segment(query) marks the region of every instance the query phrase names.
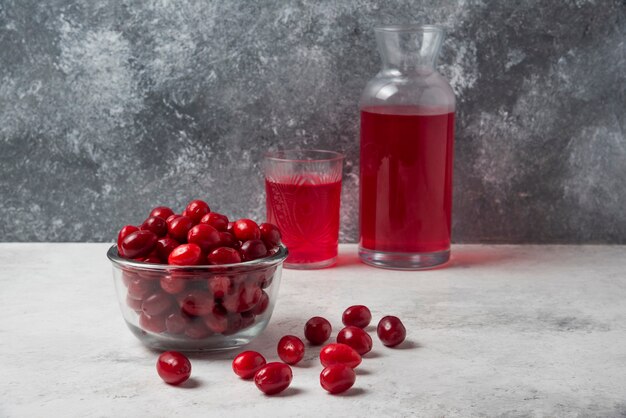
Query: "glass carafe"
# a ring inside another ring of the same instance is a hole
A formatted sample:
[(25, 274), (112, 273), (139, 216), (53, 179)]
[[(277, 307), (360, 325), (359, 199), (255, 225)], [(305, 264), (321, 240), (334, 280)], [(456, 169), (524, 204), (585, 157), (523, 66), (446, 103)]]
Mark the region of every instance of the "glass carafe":
[(385, 26), (374, 29), (378, 47), (383, 64), (382, 70), (367, 83), (360, 102), (361, 127), (360, 132), (360, 236), (359, 256), (365, 263), (379, 267), (402, 269), (417, 269), (433, 267), (450, 259), (455, 96), (449, 84), (434, 68), (445, 35), (442, 28), (430, 25), (419, 26)]

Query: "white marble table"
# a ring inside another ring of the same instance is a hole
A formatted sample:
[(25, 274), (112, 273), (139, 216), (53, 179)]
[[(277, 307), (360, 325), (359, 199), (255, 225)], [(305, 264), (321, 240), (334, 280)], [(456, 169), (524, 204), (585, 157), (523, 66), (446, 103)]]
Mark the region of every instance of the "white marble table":
[(292, 387), (278, 397), (265, 397), (252, 383), (237, 379), (229, 369), (233, 352), (192, 356), (193, 380), (185, 387), (171, 387), (161, 382), (155, 371), (156, 354), (142, 347), (123, 323), (114, 294), (109, 263), (104, 254), (109, 244), (0, 244), (0, 305), (4, 313), (0, 325), (0, 417), (12, 417), (233, 416), (303, 417), (310, 416), (394, 417), (399, 416), (626, 416), (626, 246), (455, 246), (453, 260), (447, 268), (421, 272), (386, 271), (367, 267), (357, 262), (355, 245), (342, 246), (339, 266), (332, 269), (313, 271), (285, 270), (278, 304), (267, 331), (249, 346), (276, 360), (275, 344), (281, 335), (291, 333), (301, 335), (304, 322), (313, 315), (327, 316), (337, 331), (342, 310), (349, 305), (360, 303), (370, 306), (376, 320), (386, 313), (400, 316), (408, 328), (408, 340), (398, 349), (385, 348), (374, 335), (374, 349), (358, 370), (356, 385), (342, 396), (327, 395), (319, 386), (316, 350), (309, 350), (302, 366), (295, 367)]

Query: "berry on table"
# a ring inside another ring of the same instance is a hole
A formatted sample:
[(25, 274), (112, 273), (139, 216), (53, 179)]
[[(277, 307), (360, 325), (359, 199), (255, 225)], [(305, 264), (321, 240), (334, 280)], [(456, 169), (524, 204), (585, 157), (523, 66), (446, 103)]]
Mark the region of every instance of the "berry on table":
[(372, 316), (370, 310), (366, 306), (362, 305), (355, 305), (351, 306), (345, 310), (342, 316), (342, 321), (344, 325), (349, 326), (355, 326), (361, 328), (365, 328), (371, 321)]
[(278, 362), (273, 362), (265, 365), (255, 374), (254, 378), (257, 388), (267, 395), (273, 395), (282, 392), (290, 385), (293, 376), (291, 368), (286, 364)]
[(352, 368), (356, 368), (361, 362), (361, 356), (351, 347), (345, 344), (336, 343), (325, 345), (320, 352), (320, 361), (323, 366), (326, 367), (333, 364), (341, 363)]
[(320, 374), (320, 383), (323, 389), (332, 394), (336, 394), (344, 392), (353, 386), (356, 379), (356, 375), (353, 369), (344, 364), (338, 363), (326, 367)]
[(366, 332), (361, 328), (354, 326), (347, 326), (340, 331), (337, 336), (337, 342), (348, 345), (354, 349), (359, 355), (363, 355), (371, 351), (373, 343), (372, 339), (367, 332)]
[(191, 364), (188, 358), (180, 352), (172, 351), (168, 351), (161, 354), (158, 359), (156, 366), (159, 376), (167, 383), (173, 385), (181, 384), (189, 378), (191, 374)]
[(311, 344), (316, 345), (321, 345), (330, 338), (332, 327), (329, 321), (324, 318), (316, 316), (308, 320), (305, 326), (304, 331), (305, 337)]
[(255, 351), (244, 351), (235, 357), (232, 363), (233, 372), (243, 379), (251, 379), (262, 367), (266, 365), (266, 360), (261, 354)]
[(406, 337), (406, 329), (400, 319), (395, 316), (385, 316), (380, 321), (377, 327), (377, 333), (379, 338), (384, 345), (390, 347), (396, 346), (404, 341)]
[(296, 364), (303, 359), (305, 351), (305, 346), (301, 339), (296, 336), (290, 335), (286, 335), (279, 340), (277, 348), (277, 352), (281, 360), (287, 364), (292, 365)]

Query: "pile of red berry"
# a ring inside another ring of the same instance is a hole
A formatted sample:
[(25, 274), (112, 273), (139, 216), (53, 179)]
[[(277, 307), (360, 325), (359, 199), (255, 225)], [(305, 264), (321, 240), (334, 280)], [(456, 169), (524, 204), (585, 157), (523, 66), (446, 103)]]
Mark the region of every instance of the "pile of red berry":
[(225, 215), (211, 211), (209, 205), (201, 200), (192, 200), (181, 214), (176, 214), (168, 207), (160, 206), (153, 209), (148, 217), (140, 226), (126, 225), (119, 231), (117, 243), (119, 256), (126, 258), (149, 263), (164, 263), (173, 265), (232, 264), (259, 259), (270, 255), (275, 251), (281, 240), (280, 230), (274, 225), (266, 222), (260, 225), (249, 219), (240, 219), (230, 223)]
[[(267, 266), (252, 266), (234, 271), (227, 266), (209, 269), (173, 269), (155, 271), (131, 267), (122, 268), (122, 280), (127, 289), (126, 304), (138, 314), (138, 325), (144, 331), (168, 336), (184, 340), (198, 340), (220, 334), (225, 336), (234, 334), (268, 317), (272, 282), (277, 266)], [(200, 200), (194, 200), (188, 204), (182, 214), (175, 214), (168, 207), (156, 207), (139, 227), (128, 225), (123, 227), (118, 236), (118, 253), (122, 257), (148, 263), (159, 263), (180, 266), (235, 264), (273, 255), (277, 252), (281, 237), (277, 227), (267, 223), (259, 225), (249, 219), (240, 219), (231, 223), (225, 215), (210, 211), (209, 205)]]
[[(319, 356), (323, 369), (320, 375), (320, 385), (332, 395), (344, 392), (353, 386), (356, 380), (354, 369), (361, 364), (363, 355), (372, 350), (373, 340), (364, 329), (371, 322), (371, 311), (364, 305), (354, 305), (344, 311), (342, 321), (345, 326), (337, 335), (337, 343), (328, 344), (322, 347)], [(245, 351), (237, 355), (232, 362), (233, 372), (243, 379), (253, 379), (259, 390), (268, 395), (280, 393), (292, 384), (293, 374), (290, 365), (295, 365), (304, 358), (305, 345), (301, 339), (292, 335), (286, 335), (278, 341), (277, 352), (279, 357), (283, 362), (267, 362), (263, 355), (255, 351)], [(180, 384), (190, 376), (191, 365), (184, 355), (176, 352), (166, 352), (161, 355), (157, 363), (157, 371), (164, 381), (171, 384)], [(406, 336), (406, 330), (400, 319), (394, 316), (386, 316), (378, 322), (377, 333), (382, 343), (390, 348), (402, 343)], [(321, 317), (313, 317), (305, 324), (304, 333), (306, 339), (313, 345), (320, 345), (329, 340), (333, 328), (329, 321)]]

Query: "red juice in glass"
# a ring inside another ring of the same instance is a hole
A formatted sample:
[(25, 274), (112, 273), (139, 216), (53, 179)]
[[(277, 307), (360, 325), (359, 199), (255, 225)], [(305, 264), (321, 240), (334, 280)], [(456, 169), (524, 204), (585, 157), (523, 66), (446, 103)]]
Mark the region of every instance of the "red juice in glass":
[(450, 249), (452, 192), (454, 113), (444, 109), (397, 105), (381, 107), (364, 107), (361, 112), (360, 189), (360, 245), (362, 250), (385, 253), (419, 254), (445, 252)]
[(281, 151), (265, 156), (265, 176), (267, 221), (278, 226), (281, 232), (283, 243), (287, 246), (289, 254), (284, 266), (290, 268), (322, 268), (334, 264), (337, 254), (339, 227), (342, 163), (343, 155), (328, 151), (309, 150), (295, 151)]

